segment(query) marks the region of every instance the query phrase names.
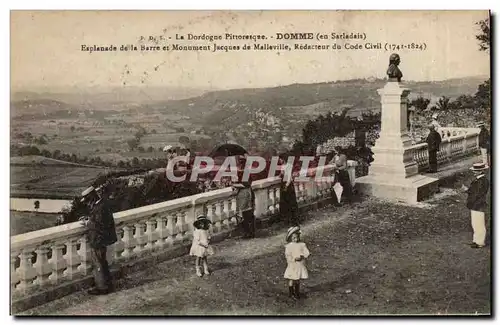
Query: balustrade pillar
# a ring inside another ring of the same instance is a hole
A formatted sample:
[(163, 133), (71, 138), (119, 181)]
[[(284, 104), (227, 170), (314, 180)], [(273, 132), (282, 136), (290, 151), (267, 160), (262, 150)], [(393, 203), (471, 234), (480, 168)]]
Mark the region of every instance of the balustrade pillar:
[(130, 258), (133, 254), (134, 244), (133, 229), (131, 226), (127, 225), (123, 227), (123, 236), (124, 250), (122, 256), (125, 258)]
[(66, 253), (64, 257), (66, 262), (67, 267), (63, 273), (63, 275), (68, 277), (69, 279), (73, 279), (74, 276), (79, 273), (78, 271), (78, 267), (80, 263), (80, 256), (79, 256), (77, 251), (78, 239), (76, 238), (72, 238), (67, 241), (66, 244), (67, 249)]
[(136, 254), (140, 254), (145, 248), (144, 248), (146, 244), (146, 239), (145, 234), (146, 224), (142, 222), (139, 222), (135, 224), (135, 230), (136, 228), (134, 239), (135, 237), (136, 243), (135, 247), (132, 251)]
[(64, 276), (64, 271), (66, 267), (66, 261), (63, 255), (63, 250), (65, 247), (65, 243), (54, 243), (52, 247), (52, 256), (49, 262), (52, 267), (52, 272), (49, 278), (52, 281), (56, 282), (61, 280)]
[(154, 246), (160, 249), (163, 248), (166, 244), (165, 240), (168, 236), (168, 232), (166, 226), (166, 218), (163, 216), (159, 216), (156, 218), (157, 226), (157, 233), (158, 235), (157, 240)]
[(156, 240), (155, 231), (156, 220), (152, 219), (146, 221), (146, 233), (145, 233), (147, 240), (145, 247), (146, 250), (151, 250), (153, 249), (155, 245), (154, 244)]
[(35, 267), (37, 275), (34, 281), (34, 285), (35, 284), (42, 286), (49, 282), (49, 277), (52, 271), (51, 266), (48, 261), (48, 253), (50, 252), (50, 248), (42, 246), (36, 250), (37, 257), (36, 262), (33, 266)]
[(78, 270), (81, 274), (86, 275), (90, 274), (92, 269), (90, 246), (87, 236), (83, 236), (79, 239), (80, 245), (80, 249), (78, 250), (78, 254), (80, 257), (80, 265), (78, 266)]
[(11, 256), (10, 254), (11, 260), (11, 273), (10, 271), (11, 277), (10, 279), (11, 283), (11, 290), (15, 290), (17, 285), (19, 281), (18, 271), (16, 267), (16, 264), (20, 254), (19, 252), (11, 252)]
[(25, 291), (33, 286), (33, 281), (36, 277), (36, 271), (33, 266), (32, 261), (33, 253), (31, 249), (26, 249), (21, 251), (20, 258), (20, 266), (17, 271), (19, 276), (20, 282), (17, 288), (22, 291)]

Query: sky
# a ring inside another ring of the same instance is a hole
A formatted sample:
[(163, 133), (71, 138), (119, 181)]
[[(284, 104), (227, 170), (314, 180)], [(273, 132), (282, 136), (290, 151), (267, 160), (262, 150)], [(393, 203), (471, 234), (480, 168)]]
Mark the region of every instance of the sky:
[[(40, 89), (139, 86), (211, 88), (220, 89), (275, 86), (296, 83), (311, 83), (361, 78), (384, 78), (391, 50), (294, 51), (184, 52), (162, 52), (157, 53), (123, 52), (89, 53), (80, 49), (82, 45), (138, 45), (140, 36), (161, 36), (175, 38), (175, 34), (262, 34), (269, 37), (281, 32), (308, 32), (325, 34), (350, 32), (367, 34), (365, 41), (347, 41), (353, 43), (425, 44), (425, 50), (398, 50), (401, 57), (400, 68), (406, 80), (430, 81), (490, 74), (489, 53), (479, 51), (475, 35), (479, 32), (475, 22), (488, 17), (488, 11), (242, 11), (238, 12), (216, 11), (100, 11), (47, 11), (43, 12), (15, 11), (11, 13), (11, 90), (33, 91)], [(308, 44), (338, 44), (343, 46), (345, 41), (323, 40), (301, 41)], [(217, 42), (226, 45), (242, 45), (253, 41)], [(261, 43), (275, 44), (295, 42), (270, 39)], [(192, 40), (183, 44), (202, 44)]]

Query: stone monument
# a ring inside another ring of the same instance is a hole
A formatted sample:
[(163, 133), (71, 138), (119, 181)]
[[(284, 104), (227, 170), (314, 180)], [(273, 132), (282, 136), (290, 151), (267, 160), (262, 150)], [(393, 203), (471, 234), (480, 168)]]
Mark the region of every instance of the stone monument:
[(399, 68), (400, 58), (398, 54), (391, 54), (390, 63), (387, 73), (389, 79), (384, 88), (378, 90), (381, 100), (381, 127), (380, 136), (372, 150), (374, 154), (374, 160), (370, 166), (368, 175), (356, 180), (359, 192), (366, 195), (402, 201), (412, 203), (423, 200), (438, 191), (438, 179), (432, 178), (418, 174), (418, 166), (413, 157), (412, 142), (408, 132), (407, 123), (409, 89), (403, 87), (401, 82), (402, 74)]

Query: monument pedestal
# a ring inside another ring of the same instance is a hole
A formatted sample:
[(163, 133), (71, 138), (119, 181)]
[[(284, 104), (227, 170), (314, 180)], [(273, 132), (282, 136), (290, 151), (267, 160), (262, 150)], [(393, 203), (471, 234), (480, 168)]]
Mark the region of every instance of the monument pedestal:
[(409, 90), (400, 86), (400, 82), (388, 82), (384, 88), (378, 90), (381, 100), (382, 107), (381, 114), (381, 129), (380, 136), (372, 150), (374, 154), (374, 160), (369, 169), (369, 175), (357, 179), (356, 183), (359, 193), (382, 198), (398, 200), (412, 203), (421, 201), (438, 191), (438, 179), (432, 178), (418, 174), (418, 166), (413, 157), (412, 145), (407, 128), (407, 107)]

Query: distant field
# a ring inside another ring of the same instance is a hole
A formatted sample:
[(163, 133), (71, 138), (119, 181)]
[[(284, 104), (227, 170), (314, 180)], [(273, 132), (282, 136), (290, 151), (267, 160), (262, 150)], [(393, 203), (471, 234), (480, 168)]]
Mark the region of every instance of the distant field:
[(69, 167), (34, 165), (32, 166), (11, 166), (10, 171), (11, 193), (11, 197), (61, 197), (68, 198), (79, 194), (95, 180), (100, 175), (104, 174), (107, 169), (102, 168)]
[(55, 226), (58, 214), (44, 214), (32, 212), (24, 212), (10, 211), (10, 235), (12, 236)]

